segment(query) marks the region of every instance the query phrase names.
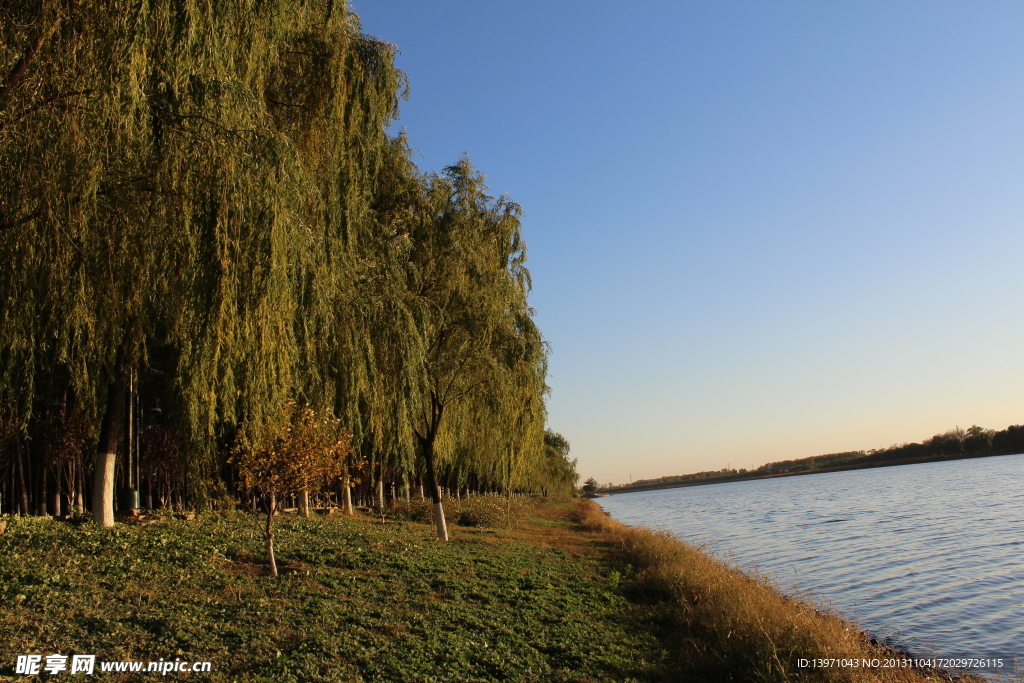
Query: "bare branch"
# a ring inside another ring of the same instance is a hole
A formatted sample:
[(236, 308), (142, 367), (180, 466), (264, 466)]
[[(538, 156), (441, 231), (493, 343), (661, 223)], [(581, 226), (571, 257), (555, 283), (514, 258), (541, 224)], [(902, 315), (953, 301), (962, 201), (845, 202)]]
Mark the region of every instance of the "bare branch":
[(85, 90), (69, 92), (56, 95), (34, 105), (25, 108), (0, 125), (0, 133), (10, 125), (25, 118), (30, 114), (42, 108), (59, 101), (65, 99), (72, 97), (92, 94), (94, 90), (89, 89)]

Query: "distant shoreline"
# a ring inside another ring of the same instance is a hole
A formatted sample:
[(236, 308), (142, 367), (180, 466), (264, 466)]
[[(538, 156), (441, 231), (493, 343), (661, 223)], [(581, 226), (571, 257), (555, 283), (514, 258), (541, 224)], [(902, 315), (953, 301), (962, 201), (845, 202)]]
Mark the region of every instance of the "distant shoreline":
[(897, 466), (959, 460), (1018, 455), (1024, 451), (997, 453), (982, 453), (959, 456), (932, 456), (836, 466), (790, 472), (756, 475), (738, 474), (681, 483), (671, 483), (659, 484), (653, 482), (636, 486), (628, 485), (599, 488), (597, 494), (612, 495), (624, 493), (687, 487), (733, 482), (819, 474), (823, 473)]

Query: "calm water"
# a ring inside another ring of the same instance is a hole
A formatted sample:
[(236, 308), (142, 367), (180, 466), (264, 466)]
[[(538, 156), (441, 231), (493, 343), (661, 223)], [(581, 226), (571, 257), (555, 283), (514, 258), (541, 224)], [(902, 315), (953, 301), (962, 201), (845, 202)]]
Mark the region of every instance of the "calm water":
[(889, 638), (918, 655), (1017, 658), (1024, 670), (1024, 454), (613, 495), (596, 501), (615, 518), (626, 523), (670, 530), (685, 540), (701, 545), (744, 569), (765, 572), (787, 594), (803, 593), (827, 602), (875, 636)]

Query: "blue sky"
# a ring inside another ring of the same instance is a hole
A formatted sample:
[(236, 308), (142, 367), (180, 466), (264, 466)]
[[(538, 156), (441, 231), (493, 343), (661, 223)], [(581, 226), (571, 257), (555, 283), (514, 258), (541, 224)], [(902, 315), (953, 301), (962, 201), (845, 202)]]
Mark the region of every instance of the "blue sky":
[(607, 483), (915, 441), (960, 424), (1001, 428), (1024, 422), (1024, 40), (1024, 2), (620, 2), (561, 0), (363, 0), (353, 5), (367, 32), (397, 45), (412, 87), (401, 118), (422, 169), (439, 169), (467, 152), (497, 195), (506, 192), (523, 205), (538, 324), (551, 345), (549, 423), (570, 441), (582, 475)]

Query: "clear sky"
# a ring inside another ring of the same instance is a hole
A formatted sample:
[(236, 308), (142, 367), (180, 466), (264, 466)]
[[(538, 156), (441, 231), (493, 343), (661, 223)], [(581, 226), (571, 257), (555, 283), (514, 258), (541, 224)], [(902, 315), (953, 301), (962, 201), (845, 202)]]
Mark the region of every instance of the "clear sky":
[(440, 169), (466, 151), (494, 189), (523, 204), (538, 324), (551, 345), (549, 423), (570, 441), (582, 475), (608, 483), (916, 441), (958, 425), (998, 428), (1024, 420), (1024, 2), (809, 2), (534, 0), (359, 0), (353, 5), (367, 32), (397, 45), (412, 88), (401, 118), (422, 169)]

